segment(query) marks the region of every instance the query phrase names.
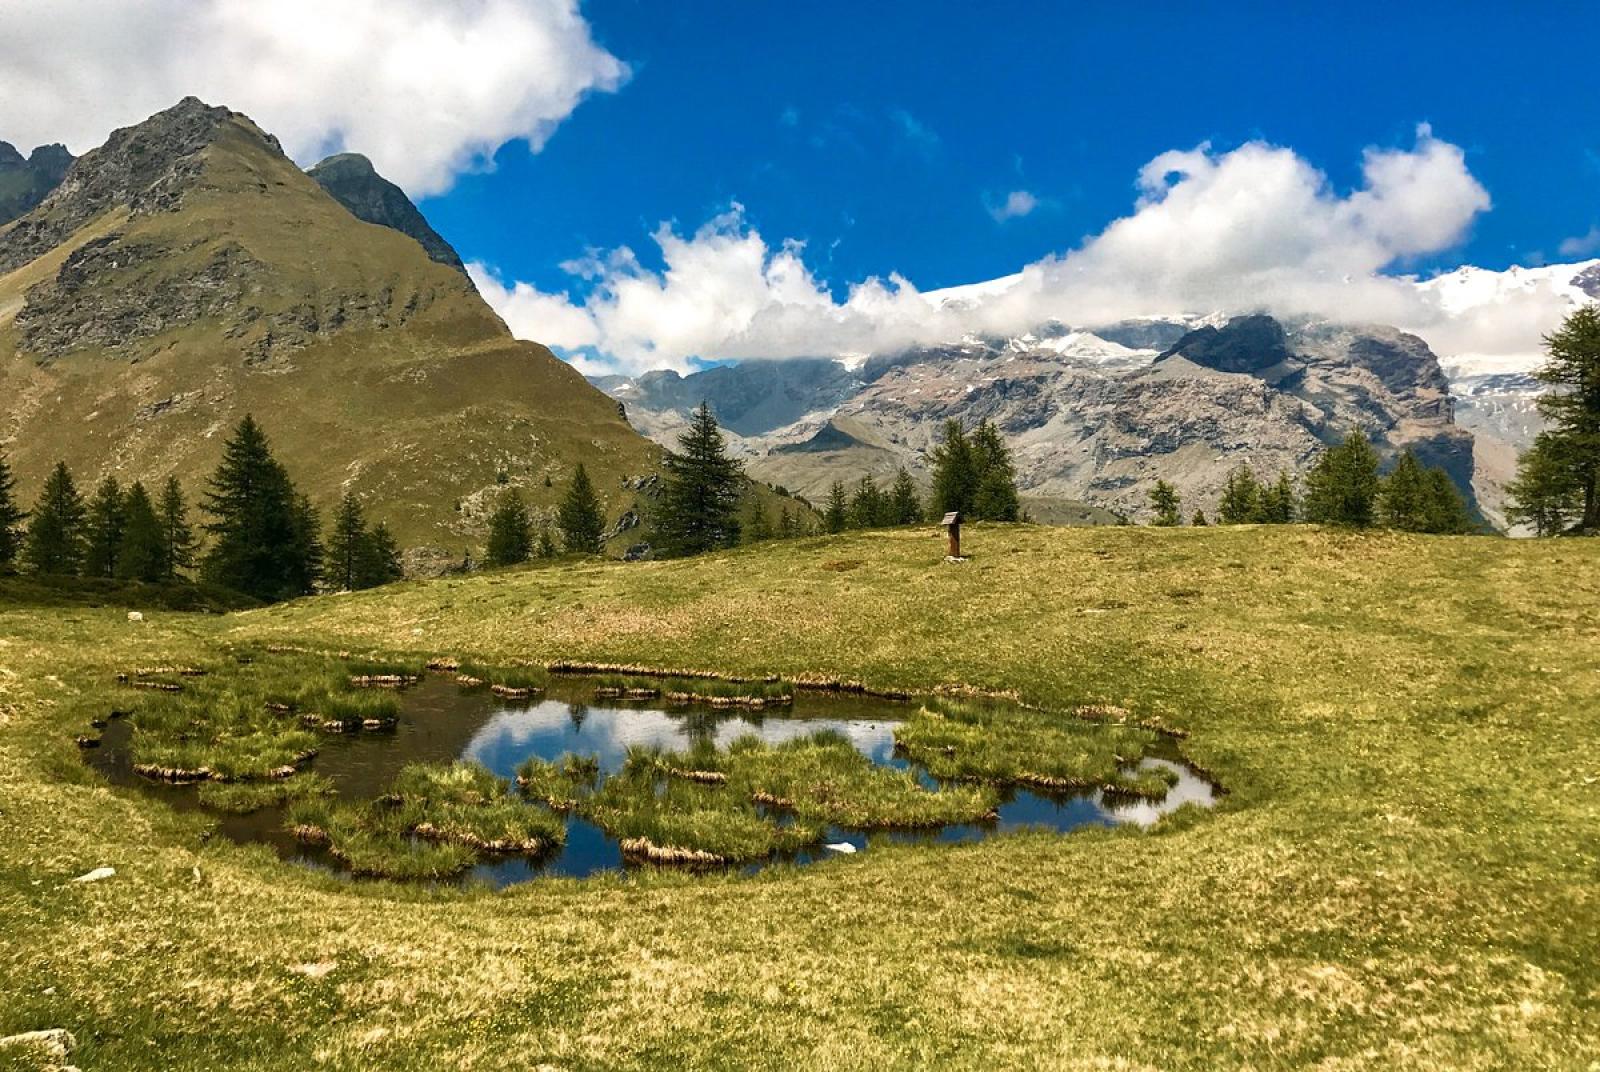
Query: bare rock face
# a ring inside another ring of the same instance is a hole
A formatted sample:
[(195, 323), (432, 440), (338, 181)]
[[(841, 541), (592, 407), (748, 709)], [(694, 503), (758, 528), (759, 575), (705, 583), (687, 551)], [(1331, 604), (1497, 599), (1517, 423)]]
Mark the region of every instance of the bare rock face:
[(1600, 300), (1600, 262), (1587, 268), (1572, 279), (1571, 283), (1590, 297)]
[(39, 146), (26, 159), (10, 144), (0, 140), (0, 227), (28, 213), (59, 185), (73, 162), (73, 156), (60, 144)]
[(324, 160), (308, 171), (309, 176), (357, 218), (369, 223), (390, 228), (418, 240), (431, 259), (466, 274), (463, 262), (451, 245), (433, 229), (422, 214), (399, 187), (378, 174), (367, 157), (354, 153), (343, 153)]

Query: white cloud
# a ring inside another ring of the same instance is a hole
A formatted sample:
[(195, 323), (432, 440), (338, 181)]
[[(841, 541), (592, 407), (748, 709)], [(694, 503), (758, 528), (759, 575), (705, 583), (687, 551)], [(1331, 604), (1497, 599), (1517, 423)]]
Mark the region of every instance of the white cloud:
[(191, 94), (243, 111), (282, 140), (288, 153), (304, 164), (343, 148), (362, 152), (414, 197), (442, 191), (460, 172), (481, 166), (503, 143), (523, 138), (536, 150), (588, 92), (615, 90), (627, 77), (627, 66), (595, 43), (573, 0), (9, 0), (0, 11), (0, 98), (5, 104), (0, 136), (25, 146), (63, 140), (76, 154), (98, 145), (112, 129), (137, 122)]
[(1223, 153), (1206, 146), (1161, 154), (1140, 171), (1135, 210), (1070, 252), (1029, 265), (1012, 277), (981, 286), (924, 294), (900, 276), (862, 281), (838, 301), (806, 268), (800, 243), (768, 244), (736, 207), (686, 238), (665, 224), (653, 236), (662, 251), (663, 270), (646, 269), (627, 248), (582, 262), (594, 289), (582, 303), (520, 286), (485, 291), (516, 329), (539, 339), (537, 322), (519, 326), (514, 302), (499, 303), (496, 294), (524, 295), (520, 307), (537, 310), (612, 367), (636, 370), (653, 367), (687, 368), (692, 360), (878, 352), (956, 338), (967, 332), (1018, 333), (1051, 319), (1087, 326), (1132, 316), (1255, 309), (1392, 323), (1418, 330), (1447, 320), (1437, 299), (1391, 271), (1415, 258), (1459, 243), (1490, 200), (1457, 147), (1438, 139), (1424, 125), (1410, 149), (1368, 149), (1360, 189), (1341, 195), (1316, 168), (1289, 149), (1253, 142)]
[(1039, 199), (1027, 190), (1016, 190), (1009, 193), (1001, 203), (987, 203), (987, 211), (996, 222), (1003, 222), (1016, 218), (1026, 217), (1040, 205)]
[(1592, 227), (1585, 235), (1570, 237), (1562, 241), (1559, 246), (1559, 254), (1566, 257), (1585, 257), (1600, 252), (1600, 224)]

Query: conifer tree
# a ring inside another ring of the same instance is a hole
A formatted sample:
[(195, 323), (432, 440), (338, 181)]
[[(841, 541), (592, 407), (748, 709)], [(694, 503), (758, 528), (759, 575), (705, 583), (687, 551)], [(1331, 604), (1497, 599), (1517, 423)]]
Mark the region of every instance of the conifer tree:
[(765, 541), (772, 538), (772, 528), (768, 519), (766, 509), (758, 496), (753, 491), (746, 496), (747, 502), (746, 516), (742, 528), (744, 543), (751, 544)]
[(931, 451), (930, 459), (933, 470), (932, 511), (936, 516), (957, 510), (970, 516), (978, 486), (978, 473), (972, 445), (960, 420), (952, 418), (946, 421), (942, 442)]
[(914, 481), (906, 469), (902, 466), (898, 471), (889, 495), (891, 524), (898, 525), (907, 525), (920, 523), (924, 518), (922, 507)]
[(1402, 455), (1389, 475), (1382, 480), (1379, 493), (1380, 516), (1385, 526), (1402, 531), (1419, 532), (1427, 530), (1429, 497), (1428, 479), (1423, 467), (1412, 451), (1407, 450)]
[(1471, 532), (1474, 526), (1471, 514), (1464, 498), (1445, 470), (1438, 467), (1429, 467), (1424, 476), (1424, 490), (1423, 531), (1435, 534), (1457, 535)]
[(1209, 522), (1203, 510), (1197, 509), (1191, 519), (1191, 525), (1195, 527), (1205, 527), (1209, 526)]
[(1560, 452), (1560, 444), (1547, 432), (1539, 434), (1531, 448), (1519, 458), (1517, 478), (1506, 486), (1508, 500), (1507, 517), (1514, 524), (1531, 526), (1538, 537), (1562, 534), (1580, 518), (1583, 504), (1581, 487)]
[(1379, 483), (1377, 454), (1364, 432), (1357, 430), (1350, 433), (1342, 443), (1324, 452), (1306, 478), (1305, 515), (1310, 522), (1364, 529), (1373, 525)]
[(492, 567), (510, 566), (526, 562), (531, 556), (534, 544), (532, 526), (528, 511), (520, 492), (514, 488), (509, 488), (501, 494), (497, 507), (489, 520), (489, 532), (485, 555), (486, 564)]
[(354, 587), (361, 589), (375, 587), (398, 580), (403, 576), (403, 571), (398, 543), (385, 523), (380, 520), (367, 531), (358, 560)]
[(359, 583), (364, 571), (363, 555), (367, 554), (370, 535), (359, 502), (353, 492), (347, 491), (341, 499), (328, 537), (324, 565), (324, 576), (328, 585), (335, 591), (352, 591), (365, 586)]
[(1021, 513), (1014, 468), (1009, 451), (997, 427), (991, 421), (983, 420), (971, 439), (973, 460), (977, 474), (977, 480), (970, 506), (972, 518), (979, 520), (1015, 522), (1020, 519)]
[(535, 552), (538, 558), (545, 559), (551, 559), (556, 557), (558, 553), (556, 542), (548, 524), (541, 524), (538, 531), (535, 547)]
[(64, 462), (59, 462), (50, 475), (32, 512), (23, 548), (23, 559), (32, 572), (42, 575), (76, 575), (81, 571), (84, 551), (86, 507)]
[(872, 528), (878, 526), (885, 512), (882, 494), (877, 487), (874, 478), (869, 474), (862, 477), (851, 500), (849, 512), (849, 526), (855, 528)]
[(824, 511), (824, 527), (829, 534), (838, 534), (844, 531), (849, 523), (849, 507), (843, 480), (835, 480), (830, 487), (828, 499)]
[(22, 545), (24, 532), (22, 523), (28, 515), (20, 507), (16, 498), (14, 476), (4, 455), (0, 453), (0, 574), (11, 573), (15, 568)]
[(666, 477), (656, 518), (657, 534), (665, 552), (671, 555), (691, 555), (733, 545), (739, 537), (738, 507), (742, 496), (742, 470), (740, 464), (726, 453), (724, 438), (709, 405), (703, 402), (694, 414), (676, 452), (669, 452), (664, 460)]
[(1219, 523), (1230, 525), (1257, 523), (1263, 516), (1263, 491), (1249, 465), (1243, 464), (1230, 471), (1218, 508)]
[(314, 513), (297, 493), (286, 471), (273, 457), (268, 439), (253, 417), (246, 414), (224, 445), (223, 459), (209, 481), (203, 507), (210, 519), (204, 527), (212, 539), (202, 564), (202, 573), (208, 580), (264, 600), (291, 598), (311, 591), (320, 565), (320, 547)]
[(1278, 478), (1272, 485), (1264, 486), (1261, 490), (1261, 522), (1268, 524), (1290, 524), (1295, 520), (1296, 510), (1296, 498), (1292, 482), (1287, 472), (1280, 471)]
[(779, 539), (792, 539), (798, 537), (799, 531), (796, 519), (787, 504), (781, 506), (777, 528), (777, 535)]
[(562, 533), (564, 547), (569, 553), (596, 554), (601, 552), (605, 518), (599, 499), (583, 464), (579, 463), (574, 473), (573, 480), (558, 510), (557, 523)]
[(94, 496), (89, 502), (85, 528), (85, 549), (83, 571), (86, 576), (102, 578), (117, 576), (117, 562), (126, 521), (124, 496), (119, 483), (114, 477), (107, 476), (98, 487)]
[(1552, 388), (1540, 396), (1537, 405), (1547, 424), (1551, 454), (1561, 458), (1576, 488), (1582, 505), (1576, 529), (1587, 534), (1600, 533), (1600, 306), (1590, 305), (1572, 312), (1557, 331), (1545, 337), (1547, 361), (1534, 374), (1535, 378)]
[(1156, 514), (1152, 524), (1161, 527), (1175, 527), (1181, 525), (1181, 501), (1175, 486), (1159, 478), (1154, 487), (1148, 494)]
[(165, 579), (165, 548), (161, 523), (154, 506), (143, 484), (135, 481), (123, 498), (124, 522), (115, 565), (116, 577), (148, 583), (157, 583)]
[(162, 545), (162, 580), (173, 581), (178, 578), (180, 570), (192, 569), (195, 564), (196, 539), (188, 517), (188, 508), (177, 476), (168, 476), (157, 512), (161, 527)]

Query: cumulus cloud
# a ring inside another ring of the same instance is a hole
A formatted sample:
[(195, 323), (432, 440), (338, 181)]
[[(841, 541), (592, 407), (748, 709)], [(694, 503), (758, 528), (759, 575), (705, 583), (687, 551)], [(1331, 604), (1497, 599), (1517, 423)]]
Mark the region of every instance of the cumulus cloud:
[(1016, 190), (1011, 192), (999, 203), (987, 202), (987, 211), (996, 222), (1004, 222), (1009, 220), (1028, 216), (1040, 205), (1039, 199), (1032, 193), (1026, 190)]
[(1444, 314), (1437, 300), (1393, 272), (1414, 258), (1449, 248), (1462, 240), (1491, 199), (1467, 168), (1462, 151), (1423, 126), (1410, 148), (1367, 150), (1360, 189), (1341, 194), (1319, 171), (1290, 149), (1254, 142), (1220, 153), (1207, 145), (1160, 154), (1139, 172), (1134, 210), (1069, 252), (1029, 265), (1012, 277), (970, 287), (923, 293), (901, 276), (861, 281), (838, 299), (810, 273), (799, 242), (767, 243), (737, 206), (686, 237), (665, 224), (654, 233), (663, 268), (647, 269), (629, 249), (589, 258), (579, 267), (593, 284), (583, 301), (492, 280), (486, 293), (519, 332), (550, 341), (557, 327), (583, 342), (588, 368), (689, 368), (694, 360), (879, 352), (957, 338), (968, 332), (1015, 334), (1051, 319), (1089, 326), (1132, 316), (1255, 310), (1381, 321), (1415, 328), (1439, 323)]
[(597, 44), (573, 0), (10, 0), (0, 12), (0, 99), (6, 104), (0, 136), (24, 146), (62, 140), (77, 154), (98, 145), (112, 129), (137, 122), (191, 94), (245, 112), (282, 140), (288, 153), (304, 164), (345, 149), (366, 153), (384, 174), (416, 197), (443, 191), (461, 171), (481, 166), (507, 141), (525, 139), (536, 151), (588, 92), (615, 90), (627, 77), (627, 66)]
[(1600, 225), (1592, 226), (1586, 234), (1567, 238), (1560, 243), (1559, 251), (1562, 256), (1578, 258), (1590, 256), (1600, 251)]

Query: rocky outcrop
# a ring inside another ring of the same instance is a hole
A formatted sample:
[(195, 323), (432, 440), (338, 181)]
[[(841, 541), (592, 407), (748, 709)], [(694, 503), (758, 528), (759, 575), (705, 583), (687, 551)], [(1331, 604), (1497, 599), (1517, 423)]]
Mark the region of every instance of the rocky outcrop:
[[(58, 246), (81, 226), (108, 210), (125, 207), (131, 215), (176, 211), (202, 171), (201, 152), (210, 145), (223, 121), (232, 118), (249, 121), (225, 108), (208, 106), (192, 96), (140, 124), (112, 132), (106, 143), (76, 161), (59, 184), (32, 212), (18, 220), (0, 247), (0, 275)], [(281, 156), (281, 148), (276, 139), (256, 131), (263, 144)]]
[(308, 171), (309, 175), (337, 201), (359, 219), (406, 234), (419, 242), (432, 260), (465, 273), (463, 262), (451, 245), (439, 235), (401, 189), (378, 174), (367, 157), (355, 153), (344, 153), (327, 158)]
[(73, 158), (63, 145), (55, 144), (38, 147), (26, 159), (9, 143), (0, 140), (0, 227), (20, 217), (33, 209), (59, 185), (73, 162)]

